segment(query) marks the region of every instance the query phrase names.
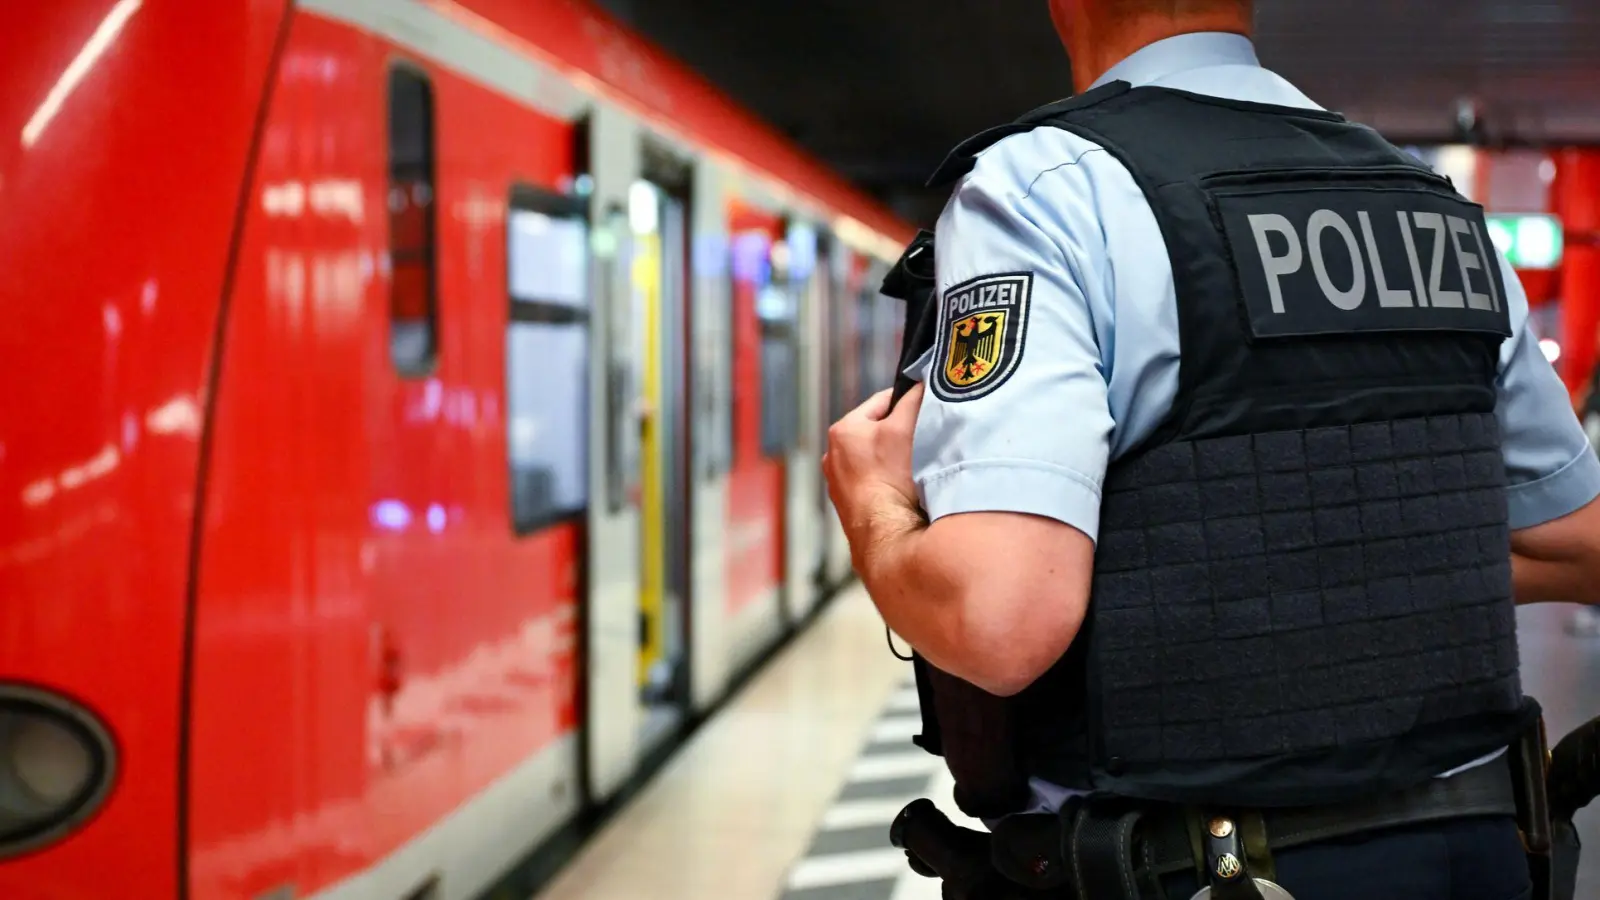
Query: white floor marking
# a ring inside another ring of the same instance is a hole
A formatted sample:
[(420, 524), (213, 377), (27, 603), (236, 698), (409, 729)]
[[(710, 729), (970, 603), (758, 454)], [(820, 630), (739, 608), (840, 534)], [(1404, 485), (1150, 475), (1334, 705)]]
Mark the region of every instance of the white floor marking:
[(888, 704), (888, 710), (894, 712), (920, 712), (920, 705), (915, 687), (907, 687), (899, 690), (892, 696)]
[(875, 743), (908, 742), (922, 731), (922, 723), (920, 717), (912, 716), (897, 716), (880, 719), (873, 727), (870, 740)]
[(790, 890), (797, 890), (867, 882), (897, 877), (902, 871), (909, 871), (903, 851), (891, 847), (883, 849), (806, 858), (796, 865), (789, 874), (787, 886)]
[(908, 869), (899, 879), (889, 900), (942, 900), (942, 883), (939, 879), (921, 877)]
[(853, 782), (883, 780), (921, 775), (930, 775), (943, 768), (942, 759), (920, 750), (913, 750), (912, 752), (860, 758), (851, 768), (849, 780)]
[(880, 825), (887, 826), (902, 809), (917, 797), (907, 796), (898, 798), (853, 801), (836, 804), (824, 814), (819, 830), (839, 830)]

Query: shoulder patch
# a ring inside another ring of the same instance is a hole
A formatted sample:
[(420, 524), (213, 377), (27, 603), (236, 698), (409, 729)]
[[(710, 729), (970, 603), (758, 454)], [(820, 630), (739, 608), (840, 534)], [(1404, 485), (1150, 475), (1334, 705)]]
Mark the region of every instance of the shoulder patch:
[(1009, 273), (979, 277), (947, 289), (938, 299), (938, 330), (931, 384), (935, 396), (946, 402), (957, 402), (982, 398), (1000, 387), (1013, 374), (1022, 356), (1030, 312), (1033, 273)]

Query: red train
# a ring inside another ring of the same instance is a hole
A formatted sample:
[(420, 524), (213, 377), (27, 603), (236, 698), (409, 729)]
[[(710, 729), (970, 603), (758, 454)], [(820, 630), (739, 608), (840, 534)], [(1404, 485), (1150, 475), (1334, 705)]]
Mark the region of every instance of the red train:
[(848, 575), (848, 557), (816, 469), (826, 422), (891, 378), (899, 322), (875, 287), (912, 230), (603, 15), (576, 0), (61, 0), (16, 5), (0, 42), (0, 242), (7, 323), (0, 336), (0, 897), (12, 900), (470, 897), (586, 809), (614, 795), (642, 763)]

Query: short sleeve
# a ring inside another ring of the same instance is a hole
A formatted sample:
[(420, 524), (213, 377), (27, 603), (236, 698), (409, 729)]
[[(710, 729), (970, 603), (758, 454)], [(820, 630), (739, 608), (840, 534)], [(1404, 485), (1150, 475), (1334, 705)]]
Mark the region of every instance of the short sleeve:
[(1572, 513), (1600, 495), (1600, 464), (1571, 406), (1568, 391), (1543, 353), (1528, 321), (1528, 302), (1518, 277), (1502, 255), (1498, 254), (1504, 278), (1513, 334), (1502, 347), (1497, 409), (1502, 431), (1503, 452), (1510, 487), (1507, 495), (1512, 529), (1531, 527)]
[[(1106, 376), (1083, 281), (1101, 271), (1104, 252), (1086, 173), (1059, 171), (1041, 182), (1038, 169), (1015, 164), (1007, 144), (1028, 139), (1024, 134), (992, 147), (956, 189), (936, 228), (938, 274), (937, 344), (916, 367), (929, 386), (919, 415), (913, 453), (914, 475), (930, 518), (973, 512), (1017, 512), (1057, 519), (1095, 538), (1113, 423), (1108, 406)], [(1050, 234), (1041, 229), (1039, 207), (1049, 205)]]

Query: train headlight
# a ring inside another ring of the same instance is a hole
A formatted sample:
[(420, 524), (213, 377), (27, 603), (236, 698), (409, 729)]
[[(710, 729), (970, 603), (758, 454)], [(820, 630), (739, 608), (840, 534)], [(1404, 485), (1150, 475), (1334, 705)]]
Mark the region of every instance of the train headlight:
[(108, 733), (92, 715), (59, 696), (21, 686), (0, 686), (0, 858), (37, 848), (65, 836), (97, 810), (105, 798), (113, 780), (115, 753)]

